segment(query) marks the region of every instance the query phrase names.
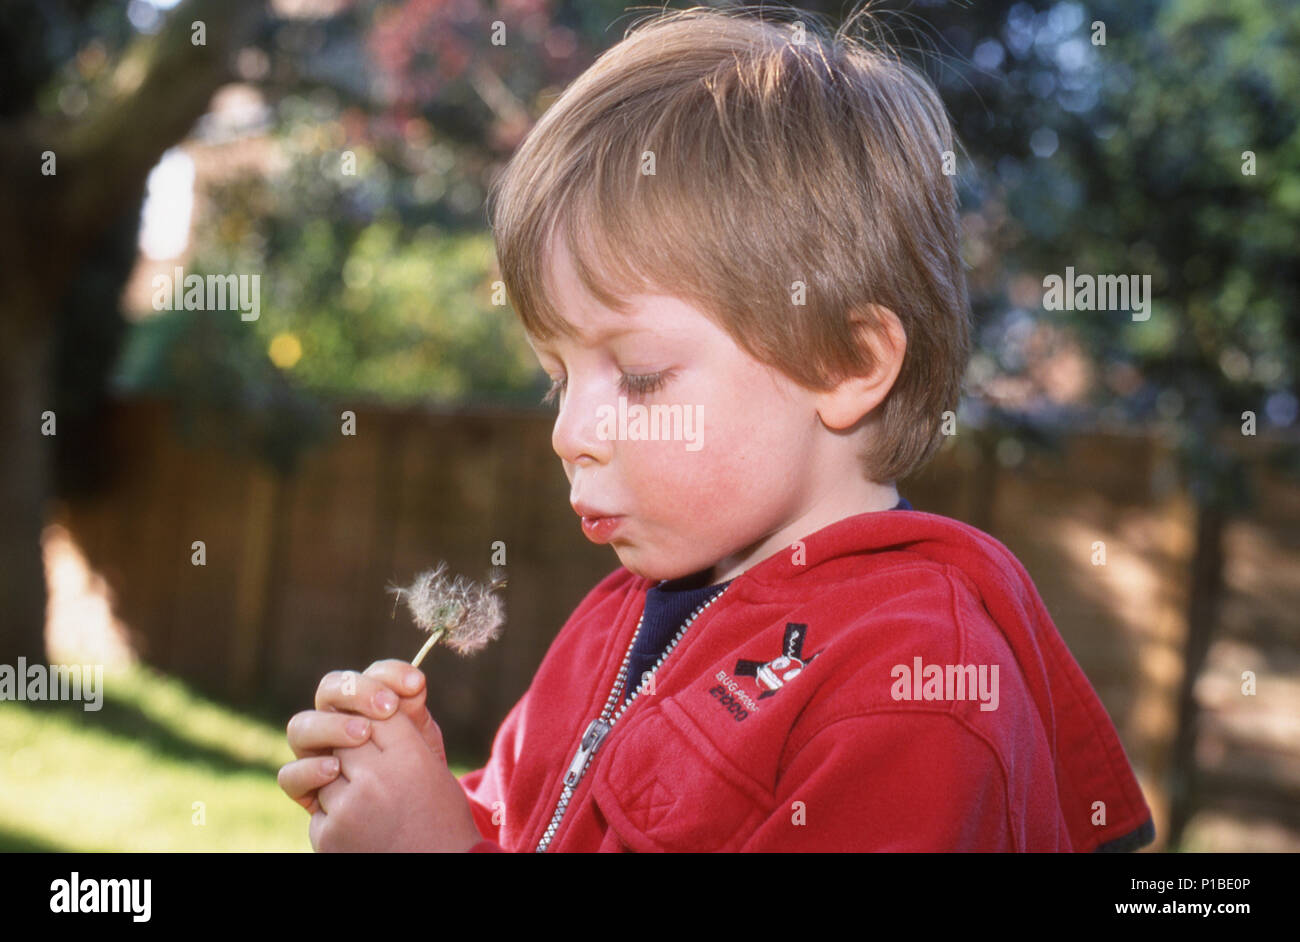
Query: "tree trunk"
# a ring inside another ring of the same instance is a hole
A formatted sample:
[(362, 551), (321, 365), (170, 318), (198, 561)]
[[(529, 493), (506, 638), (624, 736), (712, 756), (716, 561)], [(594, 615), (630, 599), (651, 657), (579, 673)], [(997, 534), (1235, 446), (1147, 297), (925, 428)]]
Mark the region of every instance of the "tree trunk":
[(1185, 829), (1198, 804), (1198, 786), (1195, 755), (1199, 707), (1195, 698), (1195, 687), (1205, 663), (1217, 623), (1223, 594), (1225, 513), (1216, 501), (1198, 503), (1196, 510), (1196, 541), (1190, 572), (1190, 587), (1187, 622), (1188, 630), (1184, 653), (1184, 675), (1180, 685), (1178, 703), (1178, 722), (1170, 769), (1170, 788), (1171, 810), (1167, 847), (1177, 849), (1181, 843)]
[[(0, 603), (5, 607), (0, 622), (0, 664), (17, 665), (17, 657), (24, 657), (30, 662), (46, 662), (44, 638), (46, 587), (40, 542), (49, 483), (50, 439), (42, 434), (42, 413), (54, 408), (49, 384), (50, 326), (48, 319), (12, 310), (0, 320), (0, 453), (4, 455), (0, 473), (0, 586)], [(40, 304), (41, 293), (36, 285), (25, 284), (12, 269), (4, 283), (11, 307)]]
[[(0, 476), (0, 603), (6, 607), (0, 622), (0, 663), (16, 664), (17, 656), (44, 661), (45, 579), (40, 540), (52, 471), (50, 440), (42, 432), (42, 413), (55, 410), (51, 379), (54, 320), (70, 279), (78, 277), (80, 264), (104, 232), (141, 193), (148, 173), (166, 148), (182, 139), (206, 108), (213, 92), (229, 78), (232, 56), (250, 36), (264, 8), (264, 0), (190, 0), (172, 12), (159, 34), (135, 40), (94, 95), (103, 101), (77, 123), (46, 117), (32, 109), (0, 124), (0, 298), (0, 448), (4, 460)], [(193, 22), (205, 23), (205, 42), (194, 45)], [(47, 152), (55, 159), (52, 173), (45, 173)]]

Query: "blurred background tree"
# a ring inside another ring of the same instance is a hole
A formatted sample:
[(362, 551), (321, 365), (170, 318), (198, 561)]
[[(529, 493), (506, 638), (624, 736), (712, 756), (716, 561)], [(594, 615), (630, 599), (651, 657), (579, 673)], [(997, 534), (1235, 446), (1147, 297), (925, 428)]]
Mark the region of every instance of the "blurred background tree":
[[(8, 301), (0, 326), (0, 446), (9, 457), (0, 476), (0, 589), (10, 608), (0, 632), (0, 661), (42, 653), (45, 594), (39, 539), (53, 471), (51, 439), (59, 441), (60, 481), (81, 490), (93, 488), (97, 406), (112, 378), (119, 390), (165, 394), (187, 410), (215, 405), (238, 413), (231, 446), (260, 448), (273, 467), (287, 469), (322, 417), (303, 394), (453, 402), (488, 394), (512, 402), (541, 391), (525, 364), (526, 344), (487, 295), (492, 246), (480, 212), (486, 172), (518, 143), (544, 100), (591, 61), (595, 49), (580, 47), (578, 29), (597, 33), (606, 19), (601, 6), (515, 0), (495, 6), (428, 0), (382, 3), (133, 0), (128, 5), (90, 0), (16, 0), (0, 9), (0, 52), (11, 71), (0, 99), (0, 178), (8, 211), (0, 222), (0, 267)], [(144, 318), (125, 331), (119, 303), (129, 272), (146, 178), (167, 150), (185, 139), (229, 135), (206, 114), (214, 92), (232, 82), (252, 87), (263, 107), (250, 132), (277, 144), (270, 172), (229, 181), (207, 195), (212, 214), (197, 231), (190, 272), (259, 272), (268, 293), (265, 318), (243, 331), (222, 312), (170, 312)], [(488, 42), (497, 21), (507, 24), (506, 46)], [(56, 413), (56, 435), (42, 435), (42, 414)], [(356, 158), (355, 172), (345, 172), (344, 153)]]
[[(0, 90), (0, 198), (6, 210), (0, 218), (0, 280), (7, 300), (0, 321), (0, 449), (7, 456), (0, 471), (0, 592), (8, 610), (0, 628), (0, 660), (16, 664), (18, 657), (43, 654), (45, 583), (39, 543), (51, 481), (50, 441), (58, 437), (58, 407), (76, 403), (64, 417), (62, 455), (69, 459), (87, 449), (72, 437), (94, 426), (85, 420), (99, 396), (120, 328), (112, 324), (132, 245), (145, 179), (165, 149), (182, 138), (205, 109), (214, 91), (228, 79), (226, 63), (249, 29), (252, 2), (196, 0), (153, 35), (140, 35), (115, 4), (70, 1), (46, 3), (21, 0), (0, 9), (0, 57), (6, 64), (7, 78)], [(191, 21), (203, 20), (212, 36), (202, 46), (192, 43)], [(53, 387), (56, 374), (66, 385), (61, 393)]]
[[(949, 34), (957, 56), (981, 69), (961, 76), (988, 100), (988, 111), (962, 99), (960, 80), (946, 90), (974, 162), (971, 233), (997, 233), (994, 241), (969, 244), (982, 336), (972, 375), (977, 409), (1009, 374), (1025, 376), (1045, 391), (1027, 404), (1058, 432), (1083, 423), (1153, 429), (1173, 440), (1178, 463), (1164, 487), (1185, 486), (1195, 505), (1196, 543), (1188, 575), (1187, 638), (1172, 759), (1170, 844), (1176, 846), (1196, 801), (1194, 749), (1198, 713), (1194, 691), (1218, 621), (1224, 586), (1224, 531), (1230, 516), (1254, 504), (1245, 469), (1244, 436), (1294, 427), (1300, 327), (1300, 271), (1296, 263), (1300, 221), (1300, 7), (1280, 0), (1145, 2), (1014, 5), (982, 35), (964, 24)], [(1079, 273), (1130, 273), (1151, 276), (1151, 309), (1146, 320), (1134, 320), (1129, 311), (1043, 311), (1042, 275), (1064, 274), (1067, 266)], [(1081, 348), (1089, 377), (1068, 409), (1050, 403), (1052, 356), (1031, 352), (1047, 327), (1060, 345)], [(1262, 457), (1296, 474), (1300, 459), (1293, 437)]]

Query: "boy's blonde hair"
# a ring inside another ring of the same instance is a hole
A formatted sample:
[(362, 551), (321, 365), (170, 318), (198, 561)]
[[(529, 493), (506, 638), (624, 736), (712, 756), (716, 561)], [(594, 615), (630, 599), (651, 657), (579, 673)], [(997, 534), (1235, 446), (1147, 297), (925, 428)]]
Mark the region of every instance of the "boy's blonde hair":
[(744, 8), (696, 8), (658, 13), (639, 23), (569, 86), (529, 133), (506, 168), (492, 181), (488, 204), (502, 278), (527, 332), (542, 339), (574, 333), (554, 304), (548, 266), (554, 237), (561, 234), (585, 290), (611, 310), (626, 311), (625, 299), (637, 293), (665, 294), (685, 300), (710, 316), (742, 349), (810, 390), (823, 391), (872, 369), (871, 351), (853, 331), (851, 311), (876, 324), (872, 304), (894, 310), (907, 333), (907, 349), (897, 382), (880, 408), (879, 433), (863, 456), (864, 473), (875, 482), (905, 478), (940, 446), (942, 412), (957, 407), (969, 351), (968, 299), (959, 247), (959, 221), (953, 179), (943, 172), (943, 153), (953, 151), (953, 133), (942, 102), (924, 77), (882, 47), (847, 35), (853, 16), (834, 35), (813, 15), (789, 9), (809, 21), (774, 22)]

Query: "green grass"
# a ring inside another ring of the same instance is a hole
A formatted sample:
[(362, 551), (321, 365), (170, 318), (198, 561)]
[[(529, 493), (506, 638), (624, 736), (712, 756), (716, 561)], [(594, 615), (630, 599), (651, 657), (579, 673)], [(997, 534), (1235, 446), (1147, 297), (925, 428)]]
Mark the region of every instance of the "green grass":
[[(85, 711), (81, 702), (58, 703), (9, 701), (0, 704), (0, 851), (249, 851), (310, 852), (307, 814), (281, 791), (275, 779), (280, 766), (293, 759), (283, 728), (209, 700), (180, 682), (142, 666), (105, 675), (102, 710)], [(452, 766), (458, 776), (469, 770)]]

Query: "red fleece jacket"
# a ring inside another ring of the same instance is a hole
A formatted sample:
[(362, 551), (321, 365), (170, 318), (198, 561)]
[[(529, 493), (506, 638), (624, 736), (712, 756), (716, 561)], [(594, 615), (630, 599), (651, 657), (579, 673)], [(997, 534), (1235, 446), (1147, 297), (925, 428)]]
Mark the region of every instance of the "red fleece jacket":
[(918, 511), (893, 510), (856, 515), (826, 527), (741, 574), (697, 617), (655, 675), (654, 686), (634, 698), (597, 747), (572, 791), (563, 783), (590, 725), (606, 707), (652, 583), (619, 567), (589, 593), (555, 638), (530, 687), (501, 724), (488, 765), (461, 778), (484, 840), (474, 851), (534, 851), (552, 825), (548, 851), (1058, 851), (1133, 850), (1155, 839), (1151, 816), (1110, 718), (1055, 627), (1024, 567), (999, 541), (957, 520)]

